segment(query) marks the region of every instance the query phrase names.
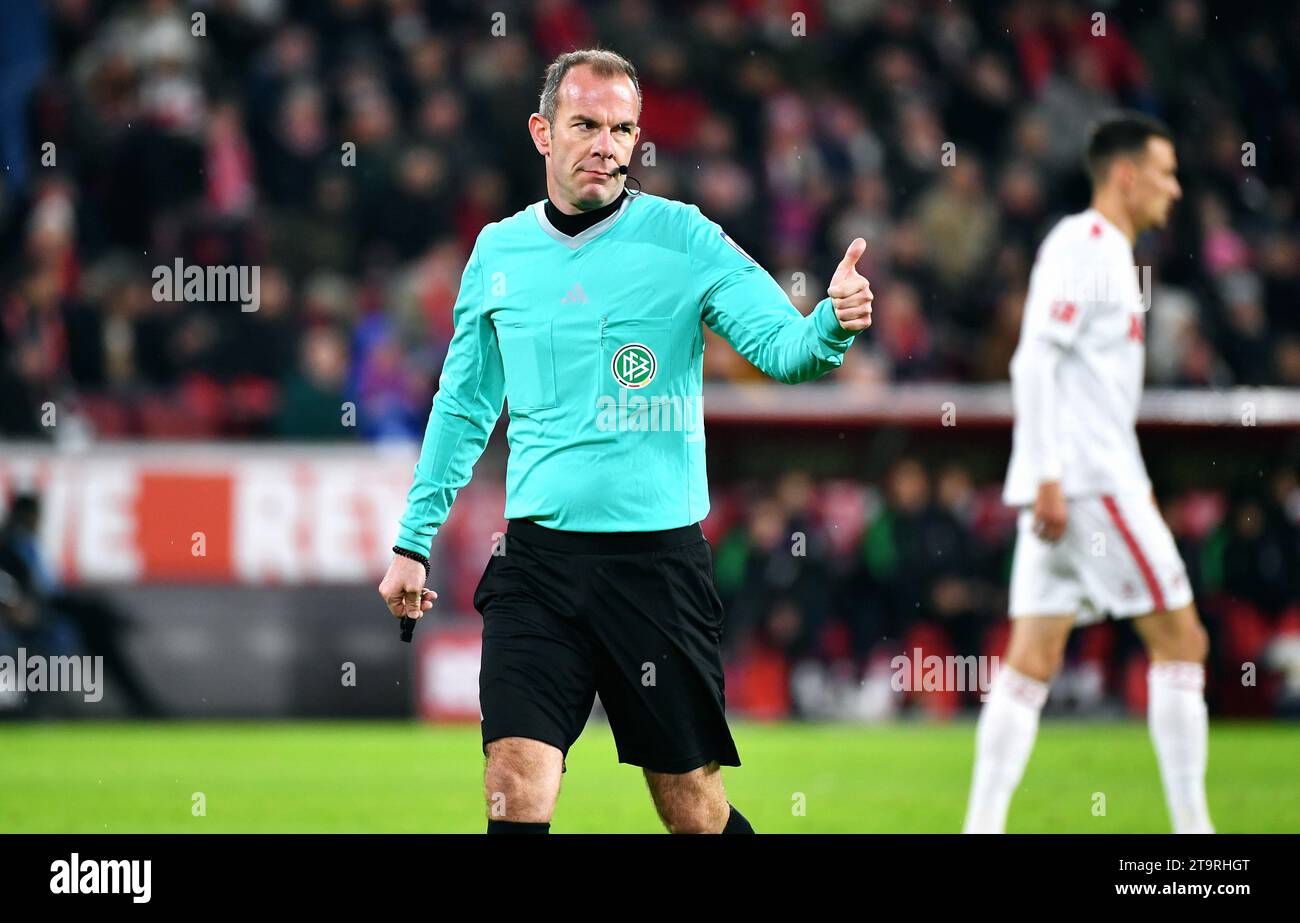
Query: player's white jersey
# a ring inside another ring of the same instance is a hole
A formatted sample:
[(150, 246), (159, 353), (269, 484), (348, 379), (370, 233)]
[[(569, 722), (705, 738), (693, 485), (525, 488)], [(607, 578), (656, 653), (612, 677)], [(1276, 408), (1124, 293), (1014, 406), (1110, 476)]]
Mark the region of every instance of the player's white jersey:
[(1060, 479), (1066, 497), (1145, 493), (1151, 488), (1134, 430), (1144, 377), (1145, 305), (1131, 246), (1124, 234), (1093, 208), (1061, 219), (1041, 244), (1031, 275), (1018, 346), (1010, 366), (1015, 414), (1012, 454), (1003, 494), (1004, 501), (1014, 507), (1033, 503), (1041, 480)]

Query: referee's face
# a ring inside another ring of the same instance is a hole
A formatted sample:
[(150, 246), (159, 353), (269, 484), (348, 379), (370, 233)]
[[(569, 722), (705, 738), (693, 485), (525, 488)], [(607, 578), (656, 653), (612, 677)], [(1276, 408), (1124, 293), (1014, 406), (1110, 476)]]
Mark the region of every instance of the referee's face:
[(553, 126), (536, 114), (529, 122), (536, 148), (547, 158), (547, 193), (561, 211), (572, 214), (601, 207), (618, 196), (626, 180), (621, 176), (610, 176), (619, 166), (628, 164), (639, 137), (637, 93), (632, 82), (627, 76), (599, 77), (588, 66), (578, 66), (567, 72), (559, 88), (555, 121)]

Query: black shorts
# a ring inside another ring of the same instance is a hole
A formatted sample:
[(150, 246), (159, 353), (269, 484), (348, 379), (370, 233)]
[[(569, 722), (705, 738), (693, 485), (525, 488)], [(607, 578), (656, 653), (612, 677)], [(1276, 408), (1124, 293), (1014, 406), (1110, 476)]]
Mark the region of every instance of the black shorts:
[(492, 556), (475, 591), (473, 603), (485, 622), (479, 682), (483, 745), (503, 737), (524, 737), (549, 743), (566, 754), (584, 727), (598, 693), (608, 716), (620, 761), (663, 773), (683, 773), (708, 764), (741, 765), (725, 717), (724, 679), (719, 646), (724, 615), (714, 584), (712, 552), (698, 524), (657, 533), (585, 533), (551, 530), (527, 520), (510, 520), (502, 554)]

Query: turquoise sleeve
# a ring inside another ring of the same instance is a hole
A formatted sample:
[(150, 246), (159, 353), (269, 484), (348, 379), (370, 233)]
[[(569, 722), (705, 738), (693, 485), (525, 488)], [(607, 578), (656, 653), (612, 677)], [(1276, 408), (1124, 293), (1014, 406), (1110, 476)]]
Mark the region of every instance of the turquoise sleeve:
[(444, 522), (458, 490), (470, 480), (471, 474), (504, 407), (504, 382), (502, 362), (493, 325), (483, 310), (485, 293), (477, 244), (466, 266), (453, 312), (454, 330), (436, 392), (398, 534), (397, 546), (428, 556), (433, 538)]
[(718, 226), (694, 210), (687, 244), (693, 277), (702, 286), (703, 321), (763, 373), (779, 381), (792, 384), (817, 378), (840, 366), (855, 334), (840, 327), (829, 298), (821, 300), (807, 316), (801, 315), (775, 280)]

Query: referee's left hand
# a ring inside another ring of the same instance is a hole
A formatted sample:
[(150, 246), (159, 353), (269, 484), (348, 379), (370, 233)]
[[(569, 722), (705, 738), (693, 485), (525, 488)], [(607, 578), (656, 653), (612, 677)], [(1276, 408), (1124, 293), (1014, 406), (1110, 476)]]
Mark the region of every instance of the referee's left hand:
[(873, 294), (868, 280), (857, 272), (856, 265), (866, 248), (865, 240), (859, 237), (852, 241), (834, 274), (827, 291), (841, 328), (855, 333), (867, 329), (871, 324)]

